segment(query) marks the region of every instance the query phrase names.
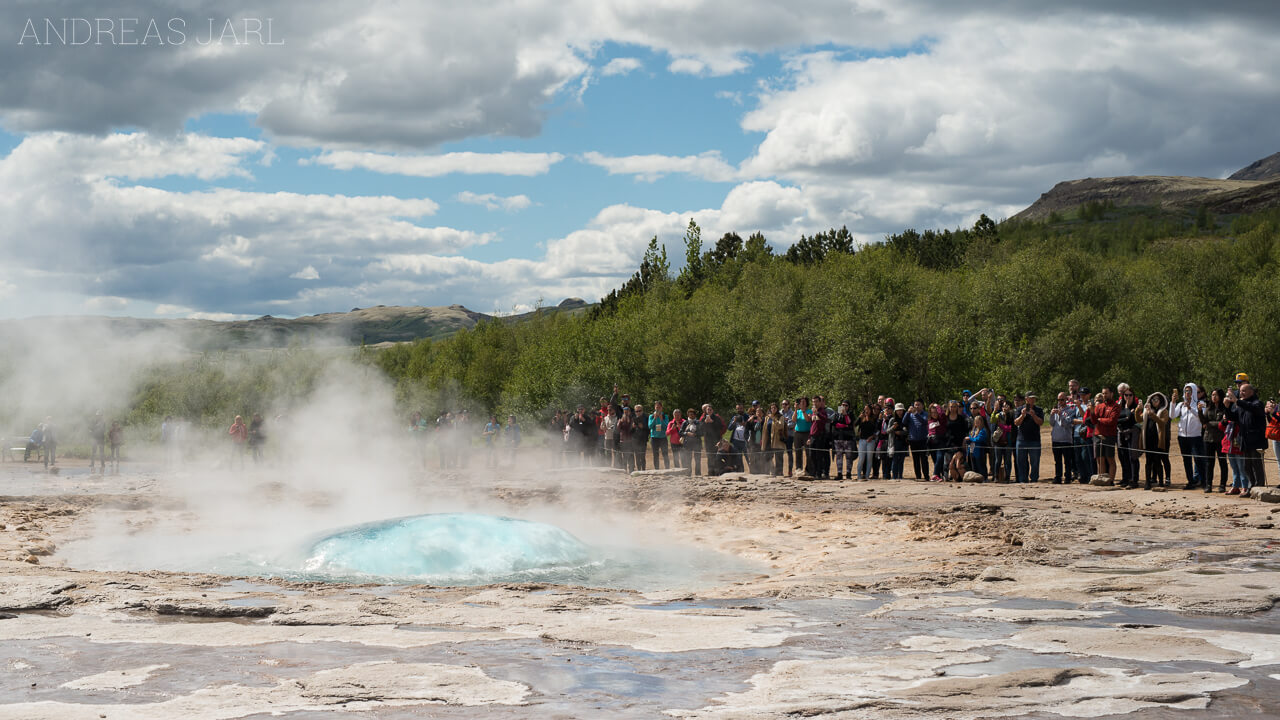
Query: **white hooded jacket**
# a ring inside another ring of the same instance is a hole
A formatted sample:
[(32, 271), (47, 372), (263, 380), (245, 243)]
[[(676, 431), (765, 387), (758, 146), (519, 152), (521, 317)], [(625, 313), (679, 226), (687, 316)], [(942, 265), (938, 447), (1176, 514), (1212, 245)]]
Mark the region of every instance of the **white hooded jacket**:
[(1203, 429), (1200, 414), (1200, 406), (1203, 402), (1198, 386), (1194, 383), (1187, 383), (1184, 387), (1184, 395), (1181, 401), (1171, 406), (1169, 412), (1170, 418), (1178, 420), (1178, 436), (1185, 438), (1201, 438)]

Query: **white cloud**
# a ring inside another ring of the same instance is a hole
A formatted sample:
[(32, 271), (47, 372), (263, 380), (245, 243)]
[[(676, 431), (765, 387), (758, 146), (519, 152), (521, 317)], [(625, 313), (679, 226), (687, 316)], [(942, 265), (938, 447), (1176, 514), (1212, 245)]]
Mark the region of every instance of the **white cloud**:
[(164, 316), (185, 315), (195, 312), (190, 308), (184, 306), (161, 303), (163, 304), (157, 304), (153, 311), (153, 315)]
[[(178, 314), (173, 308), (252, 307), (309, 260), (334, 256), (338, 265), (325, 273), (325, 282), (349, 283), (369, 254), (404, 252), (454, 252), (493, 240), (490, 234), (444, 227), (427, 227), (415, 222), (436, 212), (439, 206), (431, 199), (241, 191), (228, 188), (182, 192), (123, 182), (124, 177), (236, 175), (235, 160), (255, 144), (199, 137), (170, 139), (134, 134), (122, 139), (37, 134), (26, 138), (0, 161), (0, 223), (8, 231), (0, 237), (0, 252), (16, 260), (14, 266), (40, 275), (39, 284), (93, 297), (106, 296), (149, 300), (166, 307), (156, 314)], [(164, 154), (175, 148), (191, 148), (204, 165)]]
[(563, 159), (563, 155), (556, 153), (501, 152), (495, 153), (457, 152), (435, 155), (401, 155), (348, 151), (330, 151), (301, 162), (325, 165), (341, 170), (362, 169), (380, 173), (425, 177), (436, 177), (453, 173), (533, 176), (547, 173), (550, 167)]
[(304, 268), (290, 275), (290, 278), (305, 280), (317, 280), (321, 277), (313, 265), (309, 265)]
[(798, 56), (790, 62), (791, 83), (761, 92), (759, 106), (742, 119), (743, 129), (767, 134), (744, 168), (749, 174), (800, 178), (821, 177), (895, 178), (904, 183), (986, 185), (1006, 189), (1031, 179), (1050, 183), (1096, 167), (1102, 157), (1109, 172), (1144, 172), (1203, 166), (1206, 158), (1254, 142), (1237, 137), (1239, 107), (1280, 109), (1280, 79), (1258, 77), (1251, 69), (1280, 62), (1280, 50), (1243, 26), (1220, 24), (1186, 29), (1100, 17), (1077, 18), (1072, 24), (1014, 23), (993, 26), (977, 18), (953, 22), (922, 54), (848, 61), (829, 51)]
[[(935, 0), (812, 0), (782, 3), (759, 0), (696, 0), (668, 3), (580, 0), (551, 3), (405, 3), (394, 0), (374, 0), (354, 6), (345, 0), (316, 0), (272, 8), (274, 27), (286, 38), (285, 46), (200, 47), (195, 42), (147, 51), (95, 55), (0, 43), (0, 120), (9, 131), (68, 130), (100, 134), (122, 126), (177, 133), (188, 119), (208, 112), (244, 112), (275, 141), (311, 147), (423, 149), (475, 136), (535, 137), (559, 95), (580, 89), (598, 49), (608, 43), (668, 54), (671, 72), (720, 75), (742, 71), (755, 55), (825, 46), (871, 51), (911, 47), (934, 37), (944, 44), (959, 31), (988, 35), (959, 64), (981, 63), (993, 37), (1037, 36), (1064, 27), (1092, 25), (1104, 36), (1157, 35), (1158, 47), (1175, 47), (1188, 32), (1227, 43), (1193, 42), (1175, 64), (1197, 72), (1220, 57), (1255, 48), (1267, 56), (1280, 10), (1270, 3), (1209, 4), (1180, 1), (1083, 2), (1053, 5), (1002, 2), (960, 3)], [(249, 0), (192, 0), (158, 11), (139, 0), (124, 5), (120, 15), (183, 17), (195, 27), (201, 18), (255, 15), (261, 6)], [(1049, 41), (1043, 51), (1087, 64), (1096, 56), (1093, 36), (1075, 43)], [(21, 28), (30, 11), (26, 4), (0, 3), (0, 27)], [(1265, 57), (1241, 74), (1241, 80), (1267, 83)], [(1127, 64), (1118, 64), (1111, 78), (1122, 85)]]
[[(245, 112), (277, 142), (295, 145), (356, 148), (421, 149), (473, 136), (536, 136), (557, 95), (580, 88), (598, 48), (606, 41), (672, 55), (673, 66), (704, 74), (726, 74), (746, 68), (746, 55), (815, 43), (844, 41), (876, 45), (913, 39), (918, 27), (901, 28), (896, 6), (881, 2), (733, 2), (718, 0), (660, 4), (630, 1), (567, 0), (555, 3), (502, 3), (491, 0), (463, 3), (405, 3), (394, 0), (370, 0), (355, 6), (345, 0), (313, 0), (304, 4), (272, 6), (273, 25), (286, 41), (284, 46), (201, 47), (194, 42), (142, 52), (111, 52), (109, 62), (85, 61), (85, 54), (0, 43), (0, 66), (6, 70), (0, 89), (0, 121), (11, 131), (69, 130), (99, 134), (121, 126), (178, 132), (186, 120), (206, 112)], [(121, 7), (121, 16), (183, 17), (194, 28), (207, 18), (261, 15), (260, 4), (245, 0), (191, 0), (178, 7)], [(21, 28), (30, 11), (22, 4), (0, 3), (0, 27)], [(79, 88), (70, 102), (67, 87)]]
[(531, 312), (535, 309), (535, 305), (524, 303), (519, 303), (505, 308), (496, 306), (487, 313), (497, 317), (505, 317), (527, 313)]
[(707, 71), (708, 67), (707, 63), (697, 58), (684, 57), (677, 58), (670, 62), (668, 66), (668, 71), (677, 74), (683, 74), (700, 75)]
[(632, 57), (618, 57), (611, 59), (600, 71), (600, 75), (605, 76), (624, 75), (642, 68), (643, 66), (639, 59)]
[[(10, 157), (33, 174), (59, 174), (93, 180), (111, 177), (130, 180), (151, 179), (169, 176), (184, 176), (210, 180), (231, 176), (250, 177), (242, 165), (245, 159), (268, 149), (265, 143), (247, 138), (226, 138), (189, 134), (173, 137), (160, 137), (142, 133), (116, 133), (99, 137), (54, 132), (27, 135)], [(13, 166), (6, 160), (7, 169), (13, 171)]]
[(750, 65), (745, 59), (733, 53), (711, 53), (694, 56), (685, 56), (677, 57), (670, 62), (667, 69), (674, 74), (686, 74), (702, 76), (718, 76), (734, 74), (748, 69)]
[(500, 209), (510, 212), (525, 209), (531, 206), (532, 202), (527, 196), (522, 194), (511, 196), (499, 196), (493, 193), (479, 194), (468, 191), (463, 191), (454, 196), (457, 201), (467, 204), (480, 205), (490, 210), (496, 210)]
[(639, 155), (616, 157), (605, 156), (597, 152), (586, 152), (581, 157), (582, 161), (605, 169), (610, 175), (619, 174), (634, 175), (641, 180), (652, 182), (668, 174), (678, 173), (691, 175), (706, 180), (718, 182), (731, 181), (739, 176), (738, 170), (724, 160), (718, 151), (708, 151), (695, 156)]

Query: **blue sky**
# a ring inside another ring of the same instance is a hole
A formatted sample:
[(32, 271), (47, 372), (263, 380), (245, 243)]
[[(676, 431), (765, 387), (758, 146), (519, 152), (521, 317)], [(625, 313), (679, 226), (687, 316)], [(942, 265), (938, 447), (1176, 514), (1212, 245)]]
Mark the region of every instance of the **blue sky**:
[[(613, 2), (504, 5), (321, 1), (310, 4), (136, 0), (119, 7), (119, 17), (251, 18), (270, 14), (286, 45), (267, 48), (249, 41), (215, 46), (123, 47), (111, 35), (87, 46), (0, 42), (0, 225), (10, 264), (0, 270), (0, 316), (81, 313), (213, 318), (312, 314), (375, 304), (464, 304), (481, 311), (511, 311), (576, 295), (593, 301), (626, 278), (654, 234), (681, 258), (680, 236), (693, 216), (709, 241), (724, 232), (763, 232), (779, 250), (808, 233), (846, 225), (864, 242), (907, 227), (967, 226), (982, 212), (999, 218), (1020, 210), (1061, 179), (1126, 174), (1185, 174), (1220, 177), (1279, 148), (1280, 81), (1259, 68), (1276, 67), (1276, 11), (1230, 2), (1210, 17), (1187, 3), (1068, 3), (1035, 14), (1020, 4), (868, 0), (788, 4), (695, 2), (669, 7)], [(0, 33), (18, 38), (41, 6), (0, 7)], [(93, 4), (62, 2), (50, 16), (93, 15)]]

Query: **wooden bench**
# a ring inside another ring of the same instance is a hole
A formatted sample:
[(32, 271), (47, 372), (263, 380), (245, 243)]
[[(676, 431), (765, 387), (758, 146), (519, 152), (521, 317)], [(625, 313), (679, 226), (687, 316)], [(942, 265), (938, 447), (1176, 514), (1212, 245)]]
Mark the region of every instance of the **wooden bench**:
[[(0, 446), (0, 459), (6, 462), (17, 462), (17, 458), (21, 456), (27, 452), (27, 445), (30, 441), (30, 436), (9, 436), (3, 438), (3, 442)], [(44, 450), (42, 446), (37, 446), (32, 452), (36, 462), (42, 462)]]

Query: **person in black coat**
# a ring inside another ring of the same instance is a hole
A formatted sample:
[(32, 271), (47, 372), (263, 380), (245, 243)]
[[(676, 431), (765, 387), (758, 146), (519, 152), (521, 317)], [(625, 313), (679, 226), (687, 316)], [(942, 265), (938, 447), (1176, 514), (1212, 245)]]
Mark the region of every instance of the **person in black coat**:
[(1265, 486), (1265, 469), (1261, 453), (1266, 447), (1265, 429), (1267, 424), (1263, 403), (1250, 383), (1245, 382), (1240, 385), (1238, 396), (1236, 390), (1228, 390), (1228, 397), (1234, 401), (1226, 412), (1237, 424), (1240, 434), (1246, 475), (1250, 485), (1255, 486)]

